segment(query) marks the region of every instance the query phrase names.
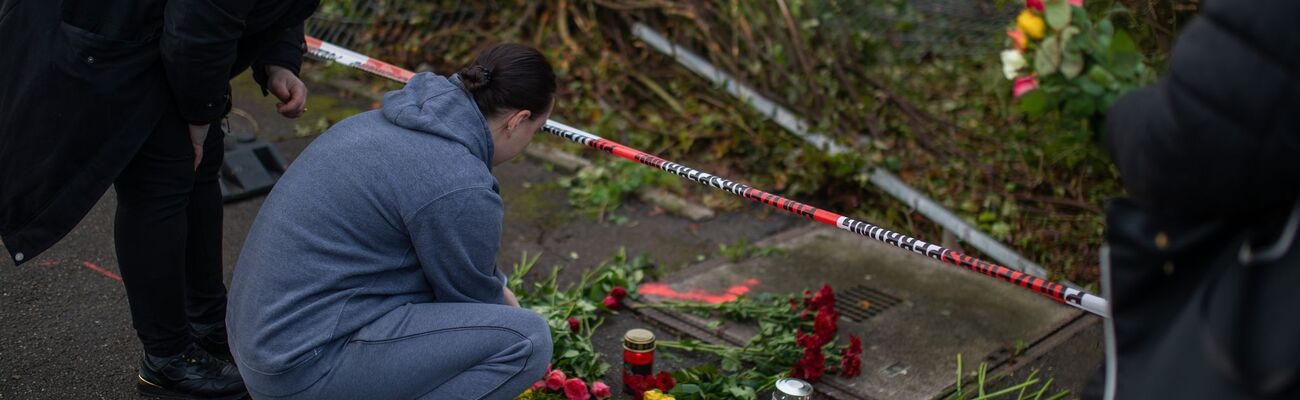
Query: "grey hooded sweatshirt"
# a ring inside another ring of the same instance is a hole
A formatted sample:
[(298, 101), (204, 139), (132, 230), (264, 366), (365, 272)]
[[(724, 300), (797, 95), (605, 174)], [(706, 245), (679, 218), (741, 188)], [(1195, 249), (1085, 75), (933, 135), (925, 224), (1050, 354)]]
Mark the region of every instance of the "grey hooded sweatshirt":
[(274, 386), (291, 391), (310, 386), (330, 370), (330, 356), (358, 330), (392, 310), (408, 303), (443, 302), (503, 303), (503, 276), (495, 266), (502, 227), (503, 209), (494, 177), (490, 173), (493, 146), (486, 120), (457, 79), (424, 73), (416, 75), (403, 89), (388, 93), (381, 110), (365, 112), (341, 121), (311, 143), (280, 180), (260, 210), (238, 259), (228, 303), (228, 325), (231, 347), (244, 377), (251, 384), (274, 381)]

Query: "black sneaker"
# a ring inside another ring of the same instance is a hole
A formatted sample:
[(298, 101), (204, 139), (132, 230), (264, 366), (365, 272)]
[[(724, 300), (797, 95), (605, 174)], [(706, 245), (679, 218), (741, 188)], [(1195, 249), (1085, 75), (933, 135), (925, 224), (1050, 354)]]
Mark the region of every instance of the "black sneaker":
[(204, 350), (213, 356), (228, 363), (235, 364), (234, 360), (229, 347), (228, 338), (225, 324), (222, 323), (208, 325), (196, 324), (191, 325), (192, 336), (195, 343)]
[(138, 392), (142, 395), (155, 398), (174, 399), (234, 400), (243, 398), (247, 395), (244, 383), (236, 367), (209, 354), (197, 345), (191, 344), (182, 354), (169, 357), (158, 357), (145, 354), (142, 359), (137, 386)]

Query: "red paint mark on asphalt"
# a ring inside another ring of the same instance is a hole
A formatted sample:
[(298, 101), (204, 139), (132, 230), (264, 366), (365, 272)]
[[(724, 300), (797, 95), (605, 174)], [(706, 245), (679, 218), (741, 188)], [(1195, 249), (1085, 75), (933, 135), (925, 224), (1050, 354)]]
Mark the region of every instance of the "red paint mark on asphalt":
[(121, 276), (96, 264), (89, 261), (83, 261), (82, 265), (89, 269), (107, 277), (114, 280), (121, 282), (122, 280)]
[(697, 301), (705, 303), (714, 304), (735, 300), (741, 295), (748, 293), (752, 287), (760, 283), (759, 279), (751, 278), (738, 285), (734, 285), (727, 289), (725, 293), (721, 294), (710, 293), (702, 290), (694, 289), (688, 291), (684, 293), (676, 290), (663, 283), (654, 282), (642, 284), (638, 289), (639, 294), (649, 295), (674, 299)]

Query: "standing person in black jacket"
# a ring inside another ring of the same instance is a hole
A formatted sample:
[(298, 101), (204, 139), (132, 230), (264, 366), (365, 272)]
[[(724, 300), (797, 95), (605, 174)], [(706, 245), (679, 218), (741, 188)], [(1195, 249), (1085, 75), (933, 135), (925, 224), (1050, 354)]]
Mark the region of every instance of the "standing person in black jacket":
[(1107, 250), (1103, 252), (1103, 282), (1112, 311), (1107, 337), (1109, 395), (1122, 399), (1178, 398), (1191, 399), (1300, 398), (1300, 325), (1294, 291), (1300, 281), (1300, 161), (1300, 0), (1206, 0), (1199, 16), (1182, 30), (1170, 55), (1168, 75), (1152, 86), (1119, 98), (1107, 114), (1106, 143), (1130, 197), (1112, 203), (1107, 210)]
[(135, 327), (144, 349), (137, 388), (144, 394), (177, 398), (231, 398), (245, 395), (243, 382), (230, 360), (224, 323), (226, 298), (221, 259), (221, 199), (217, 178), (223, 155), (221, 120), (230, 108), (229, 79), (250, 68), (259, 84), (282, 101), (277, 111), (292, 119), (304, 112), (307, 90), (297, 75), (304, 50), (303, 21), (315, 10), (318, 0), (145, 0), (112, 2), (97, 0), (0, 0), (0, 192), (0, 236), (15, 263), (30, 261), (58, 241), (77, 224), (110, 186), (115, 185), (118, 205), (114, 231), (117, 253)]

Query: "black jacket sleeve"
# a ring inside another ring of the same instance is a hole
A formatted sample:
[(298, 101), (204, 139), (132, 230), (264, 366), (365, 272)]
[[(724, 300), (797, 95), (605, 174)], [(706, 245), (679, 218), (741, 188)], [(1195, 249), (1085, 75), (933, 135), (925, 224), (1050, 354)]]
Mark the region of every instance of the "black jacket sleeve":
[(1168, 75), (1153, 86), (1125, 95), (1110, 108), (1106, 127), (1106, 146), (1120, 172), (1129, 195), (1141, 206), (1172, 216), (1196, 218), (1240, 216), (1287, 204), (1300, 193), (1300, 114), (1300, 17), (1300, 1), (1284, 0), (1226, 1), (1208, 1), (1201, 15), (1184, 29), (1171, 53)]
[(267, 94), (267, 78), (266, 67), (274, 65), (285, 68), (298, 76), (306, 49), (304, 25), (300, 23), (292, 27), (276, 32), (269, 32), (270, 37), (265, 38), (271, 42), (261, 54), (257, 57), (252, 66), (254, 80), (262, 87), (263, 95)]
[(169, 0), (164, 11), (163, 32), (160, 45), (164, 68), (182, 118), (190, 124), (206, 124), (218, 121), (226, 110), (229, 99), (229, 85), (230, 73), (237, 57), (238, 44), (244, 32), (245, 19), (255, 2), (251, 0)]

